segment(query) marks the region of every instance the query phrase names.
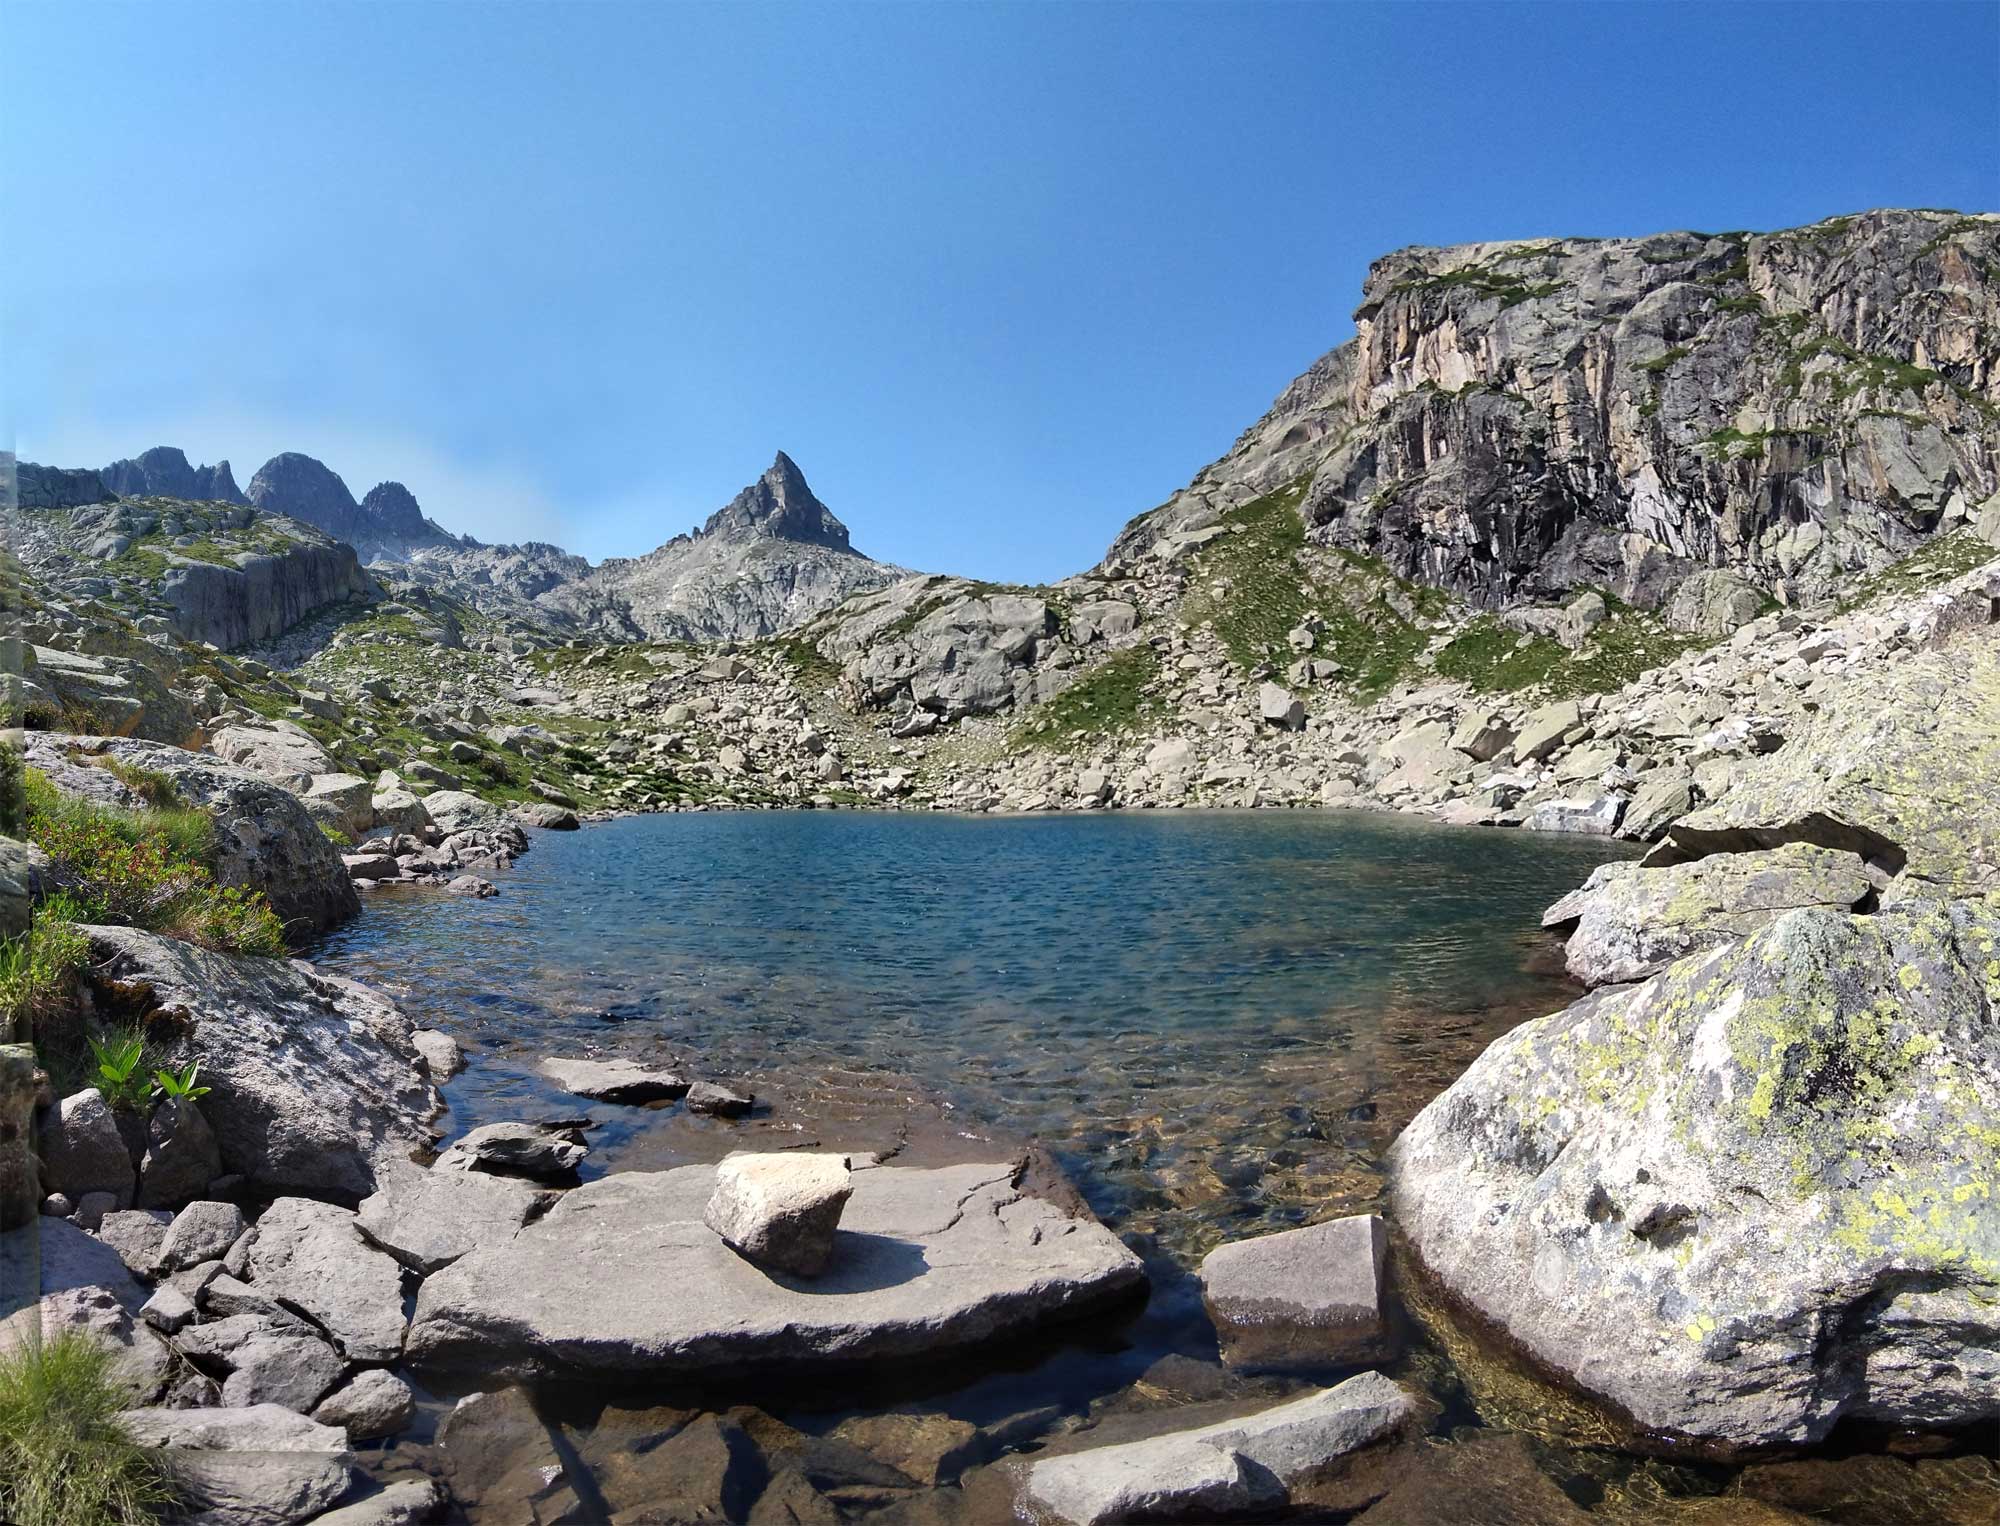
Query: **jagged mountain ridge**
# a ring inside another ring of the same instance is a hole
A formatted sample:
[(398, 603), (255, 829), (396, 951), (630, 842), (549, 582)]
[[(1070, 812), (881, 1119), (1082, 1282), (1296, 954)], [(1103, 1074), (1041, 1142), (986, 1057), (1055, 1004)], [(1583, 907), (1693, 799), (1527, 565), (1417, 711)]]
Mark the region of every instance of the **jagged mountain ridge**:
[(241, 505), (249, 502), (237, 485), (229, 462), (223, 459), (212, 465), (193, 466), (181, 449), (169, 446), (156, 446), (141, 453), (138, 457), (115, 461), (98, 473), (105, 487), (122, 498), (153, 496), (183, 500), (220, 502)]
[(252, 478), (247, 491), (248, 502), (269, 512), (284, 514), (314, 526), (353, 546), (364, 562), (405, 560), (417, 547), (456, 543), (456, 538), (422, 514), (413, 495), (399, 482), (381, 482), (358, 504), (340, 476), (315, 458), (287, 451), (269, 459)]
[(1162, 506), (1130, 522), (1114, 542), (1106, 563), (1178, 554), (1235, 506), (1304, 481), (1301, 510), (1315, 542), (1381, 558), (1397, 574), (1496, 608), (1600, 586), (1641, 607), (1656, 608), (1697, 571), (1726, 568), (1787, 603), (1823, 597), (1848, 575), (1881, 566), (1976, 513), (2000, 484), (2000, 216), (1883, 210), (1765, 235), (1672, 233), (1629, 239), (1560, 239), (1399, 250), (1370, 266), (1354, 338), (1320, 358), (1227, 453)]

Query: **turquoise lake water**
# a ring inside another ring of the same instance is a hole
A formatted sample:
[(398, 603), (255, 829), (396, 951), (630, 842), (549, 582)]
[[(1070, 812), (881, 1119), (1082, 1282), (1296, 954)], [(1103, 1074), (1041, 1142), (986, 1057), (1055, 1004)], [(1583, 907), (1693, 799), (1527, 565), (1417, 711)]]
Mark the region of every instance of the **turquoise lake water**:
[[(934, 1135), (991, 1130), (1043, 1140), (1099, 1213), (1120, 1230), (1149, 1235), (1183, 1263), (1217, 1241), (1377, 1202), (1379, 1156), (1398, 1127), (1506, 1027), (1572, 999), (1554, 943), (1536, 930), (1540, 911), (1617, 848), (1593, 840), (1462, 829), (1367, 813), (1142, 813), (1009, 818), (842, 812), (640, 816), (570, 834), (542, 833), (491, 901), (387, 891), (320, 952), (330, 966), (387, 987), (417, 1020), (453, 1032), (472, 1054), (472, 1069), (448, 1087), (454, 1131), (499, 1118), (586, 1112), (601, 1123), (591, 1167), (670, 1162), (798, 1141), (802, 1129), (849, 1148), (911, 1128)], [(744, 1081), (772, 1104), (741, 1126), (578, 1102), (533, 1074), (542, 1055), (598, 1050), (686, 1063), (695, 1075)]]

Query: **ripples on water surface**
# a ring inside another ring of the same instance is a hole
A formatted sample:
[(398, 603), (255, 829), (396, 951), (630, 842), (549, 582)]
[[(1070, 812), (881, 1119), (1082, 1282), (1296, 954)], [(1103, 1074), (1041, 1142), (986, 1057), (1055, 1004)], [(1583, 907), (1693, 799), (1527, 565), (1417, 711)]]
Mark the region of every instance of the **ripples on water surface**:
[[(739, 1077), (779, 1101), (764, 1129), (896, 1113), (914, 1094), (943, 1099), (954, 1122), (1040, 1136), (1114, 1228), (1151, 1233), (1182, 1263), (1217, 1241), (1376, 1201), (1379, 1155), (1396, 1129), (1506, 1026), (1569, 1000), (1552, 945), (1535, 931), (1540, 911), (1613, 851), (1598, 841), (1442, 828), (1400, 817), (1354, 813), (1171, 813), (999, 818), (822, 812), (670, 815), (629, 819), (571, 834), (543, 834), (491, 901), (389, 891), (322, 952), (329, 965), (389, 988), (417, 1020), (449, 1030), (472, 1051), (472, 1070), (448, 1087), (454, 1126), (578, 1108), (532, 1076), (539, 1056), (593, 1047), (689, 1058), (699, 1075)], [(661, 1164), (758, 1140), (756, 1131), (601, 1106), (598, 1164)]]

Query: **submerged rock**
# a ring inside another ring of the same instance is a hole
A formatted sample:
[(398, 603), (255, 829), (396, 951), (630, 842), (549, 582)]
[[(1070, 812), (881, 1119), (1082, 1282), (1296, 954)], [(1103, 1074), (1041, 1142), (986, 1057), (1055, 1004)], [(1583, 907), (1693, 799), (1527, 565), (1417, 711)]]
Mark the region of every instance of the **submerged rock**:
[(1387, 1237), (1383, 1221), (1375, 1215), (1359, 1215), (1217, 1247), (1199, 1267), (1204, 1303), (1220, 1334), (1223, 1359), (1228, 1365), (1277, 1370), (1363, 1363), (1392, 1355), (1395, 1342), (1386, 1314), (1384, 1280)]
[(1265, 1518), (1291, 1504), (1293, 1491), (1313, 1481), (1357, 1450), (1401, 1431), (1420, 1414), (1419, 1404), (1407, 1390), (1379, 1373), (1370, 1372), (1252, 1415), (1135, 1441), (1035, 1459), (1024, 1467), (1019, 1501), (1024, 1517), (1081, 1526), (1152, 1520), (1221, 1520), (1234, 1517)]
[(1818, 1441), (1842, 1418), (1917, 1428), (1972, 1424), (2000, 1417), (2000, 1229), (1993, 1150), (2000, 1117), (2000, 910), (1978, 903), (1912, 903), (1868, 918), (1810, 909), (1786, 913), (1738, 945), (1679, 963), (1641, 986), (1603, 991), (1504, 1036), (1409, 1126), (1390, 1151), (1392, 1203), (1415, 1249), (1447, 1287), (1541, 1361), (1650, 1429), (1735, 1447)]
[(643, 1373), (656, 1378), (740, 1369), (811, 1371), (867, 1360), (940, 1356), (1110, 1303), (1144, 1285), (1142, 1265), (1107, 1229), (1016, 1191), (1012, 1164), (927, 1169), (873, 1168), (857, 1172), (830, 1269), (808, 1289), (789, 1287), (740, 1258), (702, 1222), (718, 1178), (712, 1165), (613, 1175), (567, 1193), (548, 1214), (499, 1245), (482, 1246), (425, 1281), (408, 1343), (411, 1358), (440, 1366), (519, 1376)]

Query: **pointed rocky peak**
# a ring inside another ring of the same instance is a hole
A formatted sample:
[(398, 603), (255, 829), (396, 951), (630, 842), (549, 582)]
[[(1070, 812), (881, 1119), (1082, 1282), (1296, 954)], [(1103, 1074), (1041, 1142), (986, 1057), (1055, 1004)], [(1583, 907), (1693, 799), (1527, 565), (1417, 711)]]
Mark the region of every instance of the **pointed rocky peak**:
[(181, 448), (157, 445), (135, 457), (114, 462), (99, 474), (107, 487), (121, 496), (165, 496), (197, 501), (221, 501), (240, 504), (247, 501), (237, 486), (227, 460), (212, 465), (192, 466)]
[(298, 518), (342, 539), (350, 538), (358, 518), (358, 506), (343, 480), (322, 462), (303, 454), (287, 452), (273, 457), (260, 468), (248, 486), (249, 501), (261, 509)]
[(764, 474), (706, 521), (703, 535), (761, 536), (850, 550), (849, 531), (813, 493), (796, 464), (781, 450)]
[(379, 484), (368, 492), (360, 506), (363, 514), (375, 521), (381, 531), (410, 540), (428, 538), (432, 531), (423, 516), (417, 501), (401, 482), (388, 481)]

